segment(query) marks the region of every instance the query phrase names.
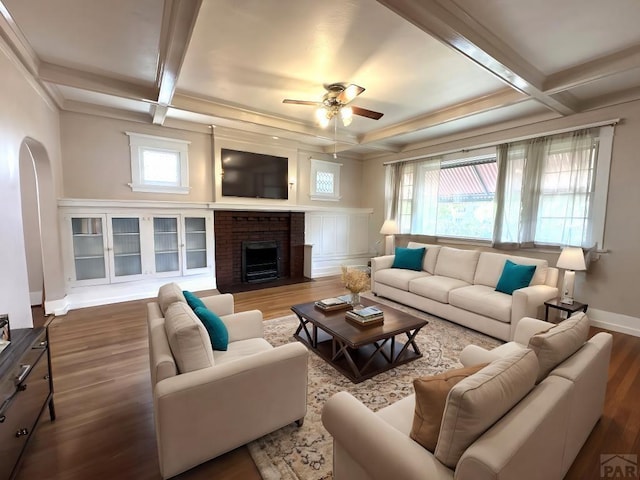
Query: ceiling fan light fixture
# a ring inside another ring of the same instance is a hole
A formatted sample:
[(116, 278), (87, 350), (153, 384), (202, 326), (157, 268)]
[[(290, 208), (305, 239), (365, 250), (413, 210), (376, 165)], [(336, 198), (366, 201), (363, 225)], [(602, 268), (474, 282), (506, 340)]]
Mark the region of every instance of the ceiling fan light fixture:
[(330, 117), (329, 111), (324, 107), (319, 107), (316, 111), (315, 115), (317, 121), (321, 128), (325, 128), (329, 125)]
[(351, 107), (349, 106), (345, 106), (340, 109), (340, 112), (343, 124), (346, 128), (348, 126), (352, 123), (353, 115), (353, 111)]

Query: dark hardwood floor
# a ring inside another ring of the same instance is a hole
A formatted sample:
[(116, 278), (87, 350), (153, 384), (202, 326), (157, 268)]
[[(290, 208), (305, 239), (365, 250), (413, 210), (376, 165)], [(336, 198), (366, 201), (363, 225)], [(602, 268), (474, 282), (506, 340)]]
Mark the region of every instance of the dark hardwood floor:
[[(18, 474), (17, 480), (160, 479), (155, 442), (149, 374), (145, 310), (148, 299), (117, 304), (81, 309), (53, 319), (49, 324), (57, 419), (53, 423), (43, 414)], [(640, 390), (640, 338), (613, 332), (614, 341), (605, 411), (566, 477), (571, 480), (600, 479), (600, 454), (640, 454), (640, 410), (637, 406)], [(345, 293), (337, 276), (310, 282), (234, 294), (237, 311), (261, 309), (266, 320), (290, 314), (290, 305)], [(260, 476), (244, 446), (174, 478), (181, 479), (208, 479), (259, 480)], [(35, 312), (36, 323), (44, 319)]]

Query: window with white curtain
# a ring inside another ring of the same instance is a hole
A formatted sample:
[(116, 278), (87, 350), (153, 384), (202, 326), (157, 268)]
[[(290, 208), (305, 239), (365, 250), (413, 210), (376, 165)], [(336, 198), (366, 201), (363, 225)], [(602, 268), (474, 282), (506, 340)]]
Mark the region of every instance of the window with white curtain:
[(423, 161), (407, 163), (400, 170), (400, 179), (398, 209), (396, 218), (401, 232), (406, 233), (458, 238), (491, 239), (493, 231), (494, 205), (497, 171), (495, 148), (474, 153), (466, 153), (428, 159)]
[(609, 126), (526, 140), (470, 152), (465, 152), (387, 166), (396, 173), (386, 177), (395, 180), (394, 194), (397, 201), (394, 205), (396, 219), (401, 233), (482, 240), (491, 240), (494, 245), (500, 247), (547, 245), (602, 246), (613, 132), (613, 127)]

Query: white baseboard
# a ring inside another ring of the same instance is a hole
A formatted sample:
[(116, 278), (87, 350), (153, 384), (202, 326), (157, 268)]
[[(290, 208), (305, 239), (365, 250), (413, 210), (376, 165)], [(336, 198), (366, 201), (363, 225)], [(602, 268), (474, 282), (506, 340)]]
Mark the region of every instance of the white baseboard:
[(42, 304), (42, 300), (43, 292), (41, 291), (34, 291), (36, 292), (31, 292), (29, 293), (30, 299), (30, 305), (33, 306), (41, 305)]
[(45, 300), (45, 314), (48, 315), (52, 314), (56, 316), (67, 315), (65, 314), (70, 310), (66, 295), (64, 298), (56, 300)]
[[(217, 288), (215, 277), (208, 275), (196, 275), (187, 277), (169, 278), (164, 278), (138, 282), (129, 282), (105, 285), (79, 287), (71, 288), (64, 300), (65, 308), (61, 305), (54, 311), (55, 315), (64, 315), (70, 310), (88, 307), (156, 297), (160, 286), (172, 282), (178, 283), (182, 289), (193, 291), (208, 290)], [(46, 301), (48, 313), (49, 302)]]
[(329, 276), (339, 275), (341, 272), (341, 266), (356, 266), (367, 265), (367, 262), (371, 259), (371, 255), (367, 254), (366, 256), (350, 257), (343, 257), (337, 258), (333, 257), (329, 258), (312, 258), (312, 265), (310, 274), (310, 278), (319, 278)]
[(640, 337), (640, 318), (630, 316), (597, 309), (589, 308), (587, 314), (593, 326), (638, 337)]

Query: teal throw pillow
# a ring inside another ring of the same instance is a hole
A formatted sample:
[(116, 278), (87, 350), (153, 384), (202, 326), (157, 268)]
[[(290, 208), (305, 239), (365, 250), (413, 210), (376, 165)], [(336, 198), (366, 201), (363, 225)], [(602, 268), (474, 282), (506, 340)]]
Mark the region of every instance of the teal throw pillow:
[(391, 268), (397, 268), (421, 271), (423, 259), (427, 248), (408, 248), (396, 247), (395, 252), (395, 257)]
[(507, 259), (504, 268), (495, 290), (504, 293), (511, 295), (514, 290), (529, 286), (536, 269), (536, 265), (522, 265), (514, 263)]
[(209, 335), (213, 350), (217, 350), (226, 351), (228, 347), (228, 331), (225, 325), (218, 315), (204, 307), (196, 307), (194, 311), (196, 315), (203, 323)]
[(203, 303), (201, 299), (196, 296), (196, 295), (189, 291), (183, 291), (183, 294), (187, 303), (191, 308), (193, 310), (194, 310), (198, 307), (206, 308), (205, 304)]

